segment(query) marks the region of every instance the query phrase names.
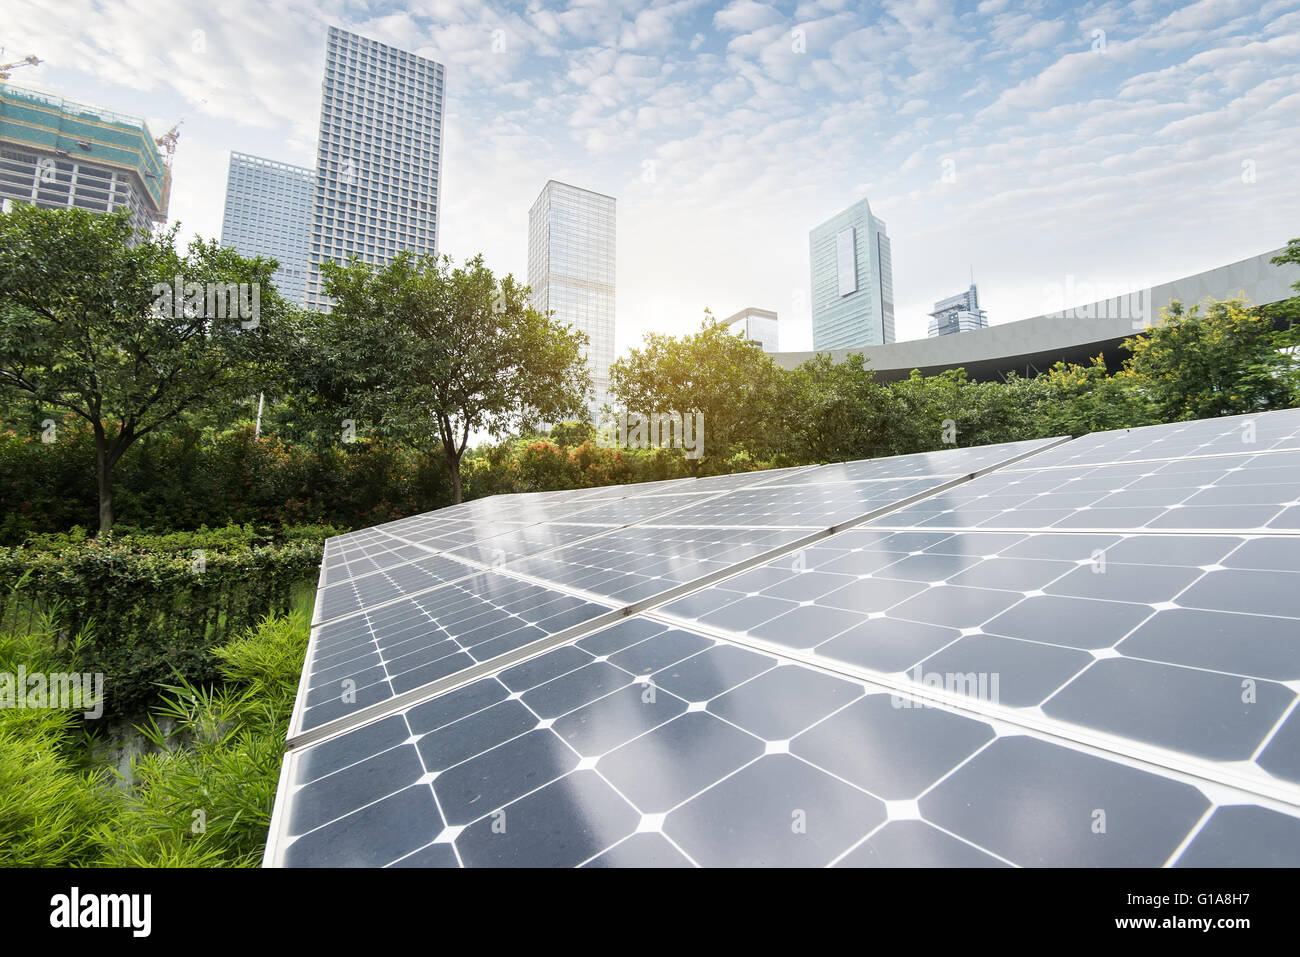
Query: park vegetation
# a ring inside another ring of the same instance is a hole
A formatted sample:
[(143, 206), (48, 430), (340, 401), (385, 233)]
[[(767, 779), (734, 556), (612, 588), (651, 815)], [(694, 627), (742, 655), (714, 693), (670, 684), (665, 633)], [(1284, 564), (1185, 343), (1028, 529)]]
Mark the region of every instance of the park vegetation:
[[(383, 268), (356, 262), (323, 271), (330, 312), (303, 311), (279, 296), (270, 280), (277, 265), (199, 240), (179, 249), (175, 232), (133, 235), (125, 218), (17, 205), (0, 217), (0, 671), (96, 671), (110, 680), (109, 716), (137, 727), (147, 746), (123, 774), (99, 762), (95, 726), (73, 711), (0, 709), (0, 865), (256, 865), (260, 860), (324, 542), (331, 535), (489, 495), (609, 485), (902, 454), (1284, 408), (1300, 405), (1299, 297), (1261, 309), (1239, 299), (1167, 304), (1159, 324), (1127, 340), (1122, 363), (1058, 364), (1038, 375), (974, 382), (962, 369), (882, 383), (859, 355), (837, 364), (822, 354), (789, 371), (706, 314), (697, 331), (678, 337), (653, 333), (610, 368), (616, 409), (704, 414), (705, 455), (695, 460), (672, 448), (620, 449), (586, 411), (591, 380), (581, 359), (584, 336), (531, 307), (528, 288), (483, 262), (402, 255)], [(257, 314), (214, 314), (198, 289), (258, 289)], [(1300, 264), (1300, 239), (1273, 262)]]

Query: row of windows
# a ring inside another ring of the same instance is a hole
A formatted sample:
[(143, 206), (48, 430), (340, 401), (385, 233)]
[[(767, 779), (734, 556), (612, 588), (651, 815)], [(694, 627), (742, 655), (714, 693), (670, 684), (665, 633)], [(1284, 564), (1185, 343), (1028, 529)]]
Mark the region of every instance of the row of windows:
[(308, 178), (271, 177), (260, 171), (254, 175), (233, 168), (227, 182), (235, 184), (247, 190), (279, 194), (305, 192), (310, 192), (315, 182), (315, 173)]
[(390, 56), (382, 52), (371, 53), (355, 44), (346, 46), (331, 42), (327, 46), (327, 65), (335, 71), (344, 70), (377, 78), (381, 76), (393, 76), (403, 82), (419, 87), (428, 82), (436, 82), (442, 78), (442, 67), (434, 61), (428, 60), (405, 51), (394, 51), (396, 55)]

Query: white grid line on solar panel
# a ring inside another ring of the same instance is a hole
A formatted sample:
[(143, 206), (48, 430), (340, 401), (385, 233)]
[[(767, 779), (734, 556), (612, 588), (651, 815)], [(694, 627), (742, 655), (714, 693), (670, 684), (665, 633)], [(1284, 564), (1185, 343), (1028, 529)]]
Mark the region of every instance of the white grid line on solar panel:
[(892, 526), (1063, 529), (1076, 528), (1272, 530), (1286, 532), (1300, 530), (1300, 451), (1277, 451), (1144, 463), (1121, 463), (991, 473), (890, 514), (886, 520)]
[[(1065, 442), (1065, 437), (904, 456), (915, 461), (900, 471), (910, 471), (921, 464), (943, 461), (956, 471), (946, 475), (888, 477), (883, 472), (892, 460), (869, 460), (816, 467), (790, 479), (737, 490), (671, 515), (647, 521), (646, 526), (679, 525), (698, 527), (763, 526), (797, 528), (827, 528), (862, 519), (866, 514), (913, 497), (931, 494), (985, 472), (991, 472)], [(861, 466), (879, 469), (873, 478), (845, 479), (845, 470)]]
[(573, 524), (628, 525), (690, 505), (710, 500), (721, 493), (716, 492), (701, 491), (695, 492), (617, 499), (590, 506), (579, 513), (567, 517), (564, 521)]
[(1000, 711), (1124, 737), (1199, 761), (1220, 762), (1216, 772), (1263, 789), (1280, 780), (1296, 804), (1300, 799), (1300, 715), (1292, 715), (1300, 682), (1300, 564), (1300, 537), (1129, 534), (883, 531), (868, 527), (842, 533), (661, 606), (652, 616), (681, 623), (846, 666), (883, 683), (928, 682), (933, 675), (984, 676), (984, 685), (960, 692), (983, 710), (991, 681)]
[(475, 561), (491, 566), (498, 566), (513, 560), (557, 548), (587, 539), (618, 527), (612, 524), (598, 526), (556, 523), (534, 526), (513, 535), (499, 536), (480, 542), (456, 548), (449, 553), (453, 556)]
[[(640, 520), (716, 494), (722, 490), (706, 491), (693, 484), (691, 493), (670, 497), (662, 495), (652, 500), (636, 501), (628, 499), (627, 491), (638, 486), (610, 487), (619, 494), (610, 496), (610, 501), (585, 501), (579, 504), (571, 503), (549, 509), (517, 508), (507, 513), (516, 517), (528, 515), (537, 520), (532, 525), (579, 523), (609, 527), (630, 524)], [(493, 527), (491, 536), (470, 534), (479, 525), (466, 519), (450, 524), (442, 518), (444, 509), (389, 524), (387, 535), (412, 544), (452, 551), (483, 541), (486, 537), (497, 537), (514, 532), (515, 528), (499, 532)], [(765, 481), (771, 477), (754, 472), (752, 482)], [(441, 536), (430, 535), (431, 530), (451, 527)], [(670, 483), (650, 483), (657, 485), (693, 480), (675, 480)]]
[(1034, 468), (1182, 458), (1190, 455), (1231, 454), (1246, 451), (1262, 452), (1300, 449), (1300, 409), (1289, 409), (1254, 414), (1149, 426), (1132, 429), (1090, 433), (1077, 438), (1068, 445), (1043, 455), (1028, 466)]
[(827, 464), (777, 477), (764, 485), (771, 487), (801, 486), (831, 483), (900, 480), (964, 476), (994, 468), (1009, 468), (1018, 459), (1026, 455), (1031, 462), (1048, 450), (1069, 440), (1066, 436), (971, 447), (956, 447), (934, 451)]
[[(358, 552), (343, 565), (334, 565), (327, 576), (327, 586), (340, 586), (350, 581), (384, 572), (390, 572), (401, 566), (421, 561), (443, 553), (456, 542), (456, 536), (444, 539), (429, 538), (424, 541), (407, 540), (391, 537), (393, 547), (383, 550), (371, 550), (366, 554)], [(481, 527), (477, 533), (463, 533), (458, 537), (473, 537), (490, 533), (498, 535), (509, 533), (500, 526)], [(528, 526), (516, 526), (523, 529)]]
[(372, 529), (366, 529), (333, 536), (325, 540), (324, 547), (327, 555), (350, 546), (359, 546), (387, 540), (389, 536)]
[[(404, 597), (414, 597), (436, 588), (471, 576), (481, 571), (503, 569), (507, 563), (530, 556), (539, 555), (590, 539), (617, 526), (538, 524), (516, 532), (504, 533), (450, 551), (398, 564), (335, 584), (323, 586), (314, 611), (313, 624), (350, 616), (367, 609), (376, 609)], [(592, 597), (572, 590), (581, 597)]]
[(292, 723), (293, 733), (315, 729), (368, 707), (555, 634), (613, 609), (509, 576), (484, 571), (479, 575), (343, 619), (337, 619), (314, 628), (302, 681), (306, 689), (301, 708)]
[[(593, 524), (565, 526), (544, 523), (498, 532), (496, 525), (475, 527), (468, 523), (460, 523), (459, 537), (480, 536), (475, 543), (449, 550), (462, 563), (460, 568), (440, 560), (441, 556), (412, 558), (408, 567), (395, 563), (393, 567), (369, 568), (361, 580), (350, 580), (331, 585), (328, 596), (317, 602), (317, 622), (357, 613), (364, 608), (392, 602), (404, 596), (417, 595), (443, 584), (472, 574), (479, 569), (463, 563), (500, 567), (508, 561), (551, 550), (598, 535), (617, 526), (610, 524)], [(719, 492), (666, 497), (638, 501), (609, 503), (600, 507), (600, 514), (578, 513), (576, 517), (593, 520), (603, 516), (634, 522), (645, 517), (665, 513)], [(426, 537), (409, 545), (427, 548), (449, 545), (444, 537)], [(575, 589), (583, 597), (589, 597), (579, 589)], [(642, 577), (638, 581), (647, 582), (650, 578)], [(389, 539), (401, 540), (390, 534)]]
[[(471, 523), (463, 522), (443, 535), (425, 537), (402, 546), (403, 539), (388, 535), (383, 541), (398, 545), (398, 549), (390, 549), (384, 554), (424, 566), (428, 564), (425, 552), (416, 549), (441, 549), (454, 556), (491, 563), (514, 559), (544, 549), (542, 543), (522, 551), (507, 547), (509, 541), (527, 537), (519, 527), (501, 531), (498, 526), (476, 527)], [(700, 499), (700, 494), (688, 496), (664, 496), (638, 501), (616, 501), (583, 511), (573, 518), (591, 523), (602, 522), (600, 527), (612, 528), (619, 524), (631, 524), (672, 510)], [(342, 588), (350, 578), (387, 572), (403, 562), (371, 559), (342, 576), (332, 573), (327, 576), (327, 583)], [(879, 495), (866, 501), (880, 503), (892, 500), (892, 487), (870, 488)], [(805, 493), (803, 497), (810, 500), (835, 497), (827, 493)], [(840, 519), (858, 514), (854, 506), (836, 513)], [(575, 529), (560, 536), (570, 541), (584, 537)], [(393, 592), (386, 601), (403, 591), (372, 585), (372, 590)], [(331, 610), (346, 604), (332, 598), (328, 604)], [(463, 545), (458, 540), (474, 536), (474, 541)], [(726, 490), (715, 487), (716, 491), (705, 494), (716, 495)], [(430, 515), (430, 527), (437, 527), (435, 518)], [(588, 535), (598, 533), (588, 528)], [(852, 495), (840, 496), (851, 499)]]
[(556, 500), (536, 498), (531, 494), (513, 494), (500, 496), (491, 496), (398, 519), (374, 528), (386, 534), (408, 536), (444, 524), (462, 523), (473, 525), (489, 522), (528, 524), (553, 520), (569, 512), (588, 507), (583, 501)]
[(400, 543), (390, 535), (367, 529), (329, 538), (324, 544), (324, 554), (326, 559), (337, 558), (353, 551), (382, 550)]
[[(812, 664), (793, 663), (702, 633), (631, 618), (495, 675), (288, 755), (267, 854), (267, 864), (448, 866), (501, 865), (809, 865), (905, 862), (954, 865), (1059, 864), (1290, 863), (1300, 860), (1300, 824), (1294, 809), (1240, 790), (920, 698)], [(1097, 807), (1106, 808), (1114, 825), (1096, 832)]]
[[(769, 469), (750, 472), (721, 474), (682, 480), (690, 483), (683, 488), (698, 491), (724, 491), (782, 482), (790, 480), (801, 474), (813, 471), (821, 466), (808, 465), (776, 469)], [(667, 490), (655, 490), (646, 494), (655, 495), (666, 494)]]
[[(514, 527), (523, 527), (533, 523), (522, 521), (507, 521), (492, 517), (481, 517), (477, 519), (454, 518), (443, 515), (438, 511), (415, 516), (402, 520), (408, 524), (401, 530), (393, 530), (382, 533), (385, 540), (420, 544), (425, 537), (433, 537), (482, 529), (499, 529), (503, 530)], [(351, 544), (345, 540), (342, 544)], [(352, 533), (357, 536), (363, 533)]]
[[(631, 524), (689, 503), (690, 496), (677, 495), (666, 501), (668, 485), (675, 489), (689, 482), (697, 495), (702, 484), (712, 482), (709, 494), (715, 496), (733, 487), (756, 488), (819, 471), (819, 467), (797, 467), (791, 469), (670, 481), (617, 487), (622, 494), (648, 485), (660, 489), (660, 495), (650, 500), (629, 500), (624, 497), (610, 503), (593, 506), (586, 504), (580, 512), (570, 515), (570, 520), (606, 524), (616, 520), (621, 524)], [(408, 539), (410, 535), (420, 535), (427, 529), (447, 527), (448, 523), (439, 518), (445, 509), (387, 525), (389, 536), (399, 532), (412, 543), (453, 552), (467, 538), (502, 537), (510, 532), (494, 532), (490, 537), (474, 531), (474, 523), (465, 521), (440, 536), (425, 536), (416, 541)], [(976, 467), (1061, 440), (1036, 440), (977, 449), (965, 449), (903, 457), (909, 470), (943, 459)], [(835, 513), (836, 523), (860, 514), (850, 502), (856, 495), (852, 489), (841, 488), (836, 492), (810, 492), (767, 495), (760, 492), (751, 493), (751, 500), (783, 503), (800, 500), (805, 514), (816, 502), (837, 499), (847, 504)], [(856, 498), (877, 507), (892, 500), (894, 492), (902, 486), (884, 486), (858, 489)], [(736, 501), (729, 516), (721, 516), (720, 523), (726, 525), (754, 523), (737, 521), (751, 505), (745, 501)], [(881, 460), (821, 467), (832, 471), (854, 466), (882, 467)], [(521, 507), (506, 514), (517, 515), (527, 511)], [(369, 573), (378, 570), (380, 565), (364, 566)], [(823, 527), (807, 523), (789, 527)], [(919, 483), (914, 490), (929, 487)], [(681, 524), (693, 525), (689, 518)]]

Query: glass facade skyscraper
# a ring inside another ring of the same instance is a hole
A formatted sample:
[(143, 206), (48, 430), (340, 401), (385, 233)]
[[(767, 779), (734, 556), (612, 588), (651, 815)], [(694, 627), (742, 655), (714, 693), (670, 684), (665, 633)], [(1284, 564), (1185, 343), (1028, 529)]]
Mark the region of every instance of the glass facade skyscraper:
[(891, 253), (885, 223), (872, 214), (867, 200), (863, 199), (810, 231), (811, 301), (814, 350), (842, 349), (884, 344), (895, 341)]
[(734, 314), (723, 321), (734, 333), (750, 341), (758, 343), (764, 352), (773, 353), (778, 351), (779, 340), (778, 335), (778, 314), (774, 311), (749, 307)]
[(273, 278), (280, 295), (300, 306), (305, 304), (307, 272), (307, 250), (310, 233), (316, 178), (313, 170), (232, 151), (228, 176), (221, 242), (244, 256), (259, 256), (276, 259), (280, 265)]
[(437, 254), (441, 140), (444, 99), (444, 67), (436, 62), (331, 26), (328, 32), (308, 264), (307, 304), (328, 309), (319, 276), (320, 263), (330, 260), (345, 264), (353, 257), (379, 266), (388, 263), (401, 250)]
[(936, 302), (928, 326), (928, 336), (932, 337), (952, 334), (986, 328), (988, 324), (986, 312), (980, 308), (976, 285), (972, 282), (967, 291)]
[(546, 184), (529, 212), (528, 279), (534, 306), (541, 312), (553, 311), (557, 319), (588, 335), (587, 357), (595, 389), (593, 419), (608, 398), (609, 367), (614, 357), (615, 313), (615, 198), (552, 180)]

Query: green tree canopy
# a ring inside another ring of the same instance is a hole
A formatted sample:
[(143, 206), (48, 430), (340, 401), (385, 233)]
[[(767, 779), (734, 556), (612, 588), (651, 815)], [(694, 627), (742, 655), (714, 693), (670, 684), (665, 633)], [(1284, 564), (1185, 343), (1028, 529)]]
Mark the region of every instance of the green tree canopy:
[(658, 413), (703, 413), (704, 456), (723, 460), (740, 448), (764, 458), (783, 445), (777, 415), (784, 372), (758, 345), (735, 335), (707, 310), (700, 331), (680, 338), (648, 332), (641, 348), (633, 348), (627, 356), (612, 363), (610, 370), (610, 391), (625, 410), (642, 415)]
[(416, 445), (441, 444), (456, 502), (461, 501), (460, 462), (471, 436), (479, 431), (502, 435), (533, 419), (554, 421), (583, 413), (591, 384), (582, 353), (587, 337), (530, 306), (527, 288), (508, 275), (498, 280), (479, 255), (457, 268), (449, 257), (437, 258), (404, 252), (383, 268), (355, 260), (345, 267), (327, 262), (322, 269), (326, 292), (334, 301), (332, 312), (317, 315), (293, 366), (301, 388), (316, 395), (318, 404), (367, 423), (380, 432)]
[(1285, 333), (1275, 332), (1271, 320), (1239, 298), (1220, 301), (1210, 300), (1186, 309), (1177, 300), (1162, 310), (1162, 322), (1123, 344), (1132, 353), (1118, 376), (1140, 389), (1155, 409), (1156, 421), (1176, 421), (1246, 413), (1290, 406), (1295, 400), (1295, 356), (1283, 350), (1289, 343)]
[(1100, 353), (1086, 365), (1057, 362), (1048, 371), (1030, 379), (1018, 379), (1008, 382), (1008, 387), (1018, 387), (1033, 406), (1039, 437), (1068, 435), (1077, 436), (1091, 432), (1135, 427), (1152, 423), (1154, 419), (1146, 396), (1133, 380), (1110, 375)]
[(890, 428), (890, 396), (886, 387), (876, 382), (862, 354), (851, 352), (843, 362), (833, 362), (829, 353), (819, 353), (790, 372), (782, 419), (782, 431), (790, 438), (793, 456), (799, 461), (844, 461), (873, 454), (887, 442)]
[(8, 214), (0, 214), (0, 389), (25, 394), (45, 409), (75, 414), (89, 422), (94, 434), (101, 532), (113, 525), (112, 470), (122, 456), (139, 438), (169, 425), (190, 410), (233, 403), (263, 388), (277, 373), (286, 342), (292, 338), (293, 310), (277, 293), (270, 279), (277, 265), (273, 260), (247, 259), (213, 242), (194, 239), (184, 253), (176, 248), (176, 228), (158, 235), (139, 234), (130, 224), (126, 213), (99, 216), (79, 209), (51, 210), (16, 203)]

